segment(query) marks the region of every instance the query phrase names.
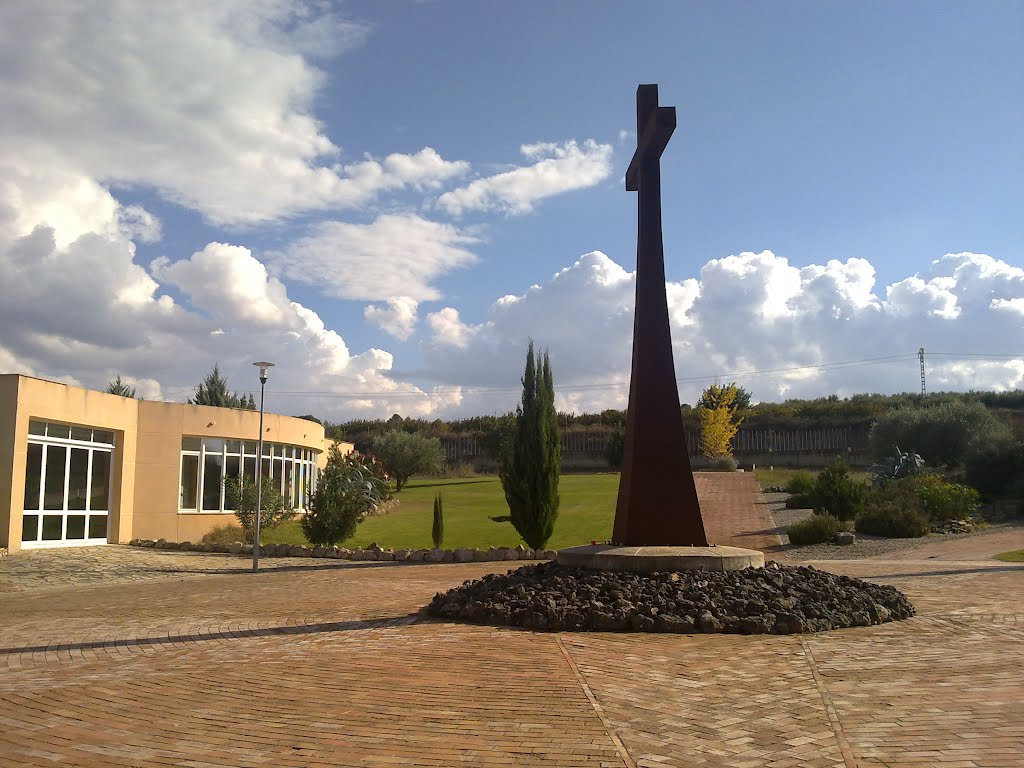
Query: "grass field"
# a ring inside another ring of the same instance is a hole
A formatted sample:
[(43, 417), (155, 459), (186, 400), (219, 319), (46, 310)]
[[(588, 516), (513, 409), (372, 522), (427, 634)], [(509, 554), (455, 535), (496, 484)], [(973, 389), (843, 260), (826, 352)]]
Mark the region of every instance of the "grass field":
[[(433, 546), (431, 536), (433, 498), (440, 492), (444, 502), (445, 548), (506, 546), (513, 547), (522, 542), (510, 522), (492, 522), (491, 517), (509, 515), (499, 479), (495, 475), (465, 478), (411, 480), (396, 497), (400, 502), (398, 508), (382, 516), (366, 518), (353, 537), (342, 544), (348, 548), (365, 547), (374, 541), (382, 547), (405, 548), (425, 548)], [(549, 547), (553, 549), (610, 538), (615, 508), (619, 477), (617, 473), (562, 475), (560, 482), (560, 512)], [(261, 539), (268, 543), (307, 544), (297, 520), (264, 532)]]
[(996, 559), (1007, 562), (1024, 562), (1024, 550), (1014, 550), (995, 555)]

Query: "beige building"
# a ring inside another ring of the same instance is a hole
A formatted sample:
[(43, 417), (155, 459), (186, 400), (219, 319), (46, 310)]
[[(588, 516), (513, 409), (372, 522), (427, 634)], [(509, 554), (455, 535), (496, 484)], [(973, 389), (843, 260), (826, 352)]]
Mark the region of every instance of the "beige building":
[(22, 548), (122, 543), (134, 538), (196, 541), (217, 525), (236, 522), (231, 510), (225, 507), (223, 479), (230, 476), (255, 479), (258, 464), (290, 504), (303, 508), (315, 484), (317, 467), (325, 465), (327, 445), (322, 425), (311, 421), (268, 413), (264, 415), (264, 454), (258, 463), (259, 413), (245, 410), (132, 399), (16, 374), (0, 374), (0, 546), (15, 552)]

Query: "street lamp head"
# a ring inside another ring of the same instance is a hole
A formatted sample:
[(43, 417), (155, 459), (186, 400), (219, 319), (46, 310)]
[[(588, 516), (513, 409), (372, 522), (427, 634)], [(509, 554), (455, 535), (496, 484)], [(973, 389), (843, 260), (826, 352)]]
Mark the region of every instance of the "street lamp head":
[(268, 369), (274, 366), (274, 363), (262, 361), (253, 363), (253, 365), (259, 367), (260, 371), (259, 376), (261, 383), (266, 383), (268, 376)]

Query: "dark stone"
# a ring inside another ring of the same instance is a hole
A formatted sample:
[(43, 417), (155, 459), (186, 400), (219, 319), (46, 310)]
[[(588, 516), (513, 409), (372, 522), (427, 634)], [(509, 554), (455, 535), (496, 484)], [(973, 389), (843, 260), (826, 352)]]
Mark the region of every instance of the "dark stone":
[(464, 582), (462, 586), (436, 595), (425, 611), (442, 618), (551, 631), (587, 630), (608, 631), (767, 633), (783, 634), (824, 631), (835, 628), (870, 625), (914, 616), (914, 608), (902, 593), (890, 586), (879, 585), (806, 567), (781, 567), (720, 572), (697, 571), (644, 574), (569, 568), (549, 562)]

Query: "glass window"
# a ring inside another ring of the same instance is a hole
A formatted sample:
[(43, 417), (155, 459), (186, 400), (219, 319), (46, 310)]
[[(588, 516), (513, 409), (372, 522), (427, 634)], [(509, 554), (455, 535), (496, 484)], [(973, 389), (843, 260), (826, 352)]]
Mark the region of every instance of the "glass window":
[(261, 461), (261, 473), (264, 477), (268, 478), (272, 478), (272, 469), (271, 460), (268, 458), (263, 458)]
[(86, 530), (86, 515), (67, 515), (66, 539), (71, 540), (81, 540), (86, 538), (85, 534)]
[(179, 508), (189, 510), (197, 510), (199, 479), (199, 456), (184, 454), (182, 459)]
[(221, 454), (225, 444), (225, 440), (220, 438), (203, 438), (203, 445), (207, 453), (214, 453)]
[(265, 457), (272, 455), (273, 447), (270, 443), (263, 443), (262, 455)]
[(92, 441), (93, 430), (89, 427), (73, 426), (71, 428), (71, 439), (81, 441), (88, 442)]
[(286, 507), (289, 508), (294, 507), (294, 501), (293, 497), (294, 489), (294, 485), (292, 467), (292, 463), (284, 463), (283, 484), (282, 496)]
[(45, 435), (46, 427), (46, 423), (41, 421), (31, 420), (29, 421), (28, 435), (37, 435), (41, 436)]
[(246, 455), (251, 455), (255, 456), (257, 452), (258, 448), (258, 443), (250, 441), (244, 441), (244, 451)]
[(114, 433), (110, 431), (93, 430), (93, 442), (113, 445), (114, 441)]
[(228, 454), (241, 454), (241, 441), (237, 440), (228, 440), (226, 448)]
[(240, 456), (229, 455), (226, 460), (225, 471), (225, 477), (237, 478), (239, 476), (241, 461)]
[(42, 527), (42, 541), (58, 541), (62, 539), (63, 515), (44, 515)]
[(109, 501), (111, 457), (111, 453), (103, 450), (94, 450), (92, 459), (90, 504), (88, 508), (92, 511), (109, 511)]
[(221, 497), (223, 474), (223, 458), (220, 454), (210, 453), (205, 453), (203, 471), (202, 511), (219, 511), (221, 507)]
[(68, 502), (67, 509), (72, 510), (85, 510), (86, 506), (88, 491), (89, 450), (81, 448), (71, 448), (71, 453), (69, 469), (68, 492)]
[(186, 437), (188, 436), (182, 438), (182, 450), (200, 451), (202, 443), (201, 438), (197, 437)]
[(38, 510), (40, 506), (40, 499), (43, 445), (30, 443), (27, 447), (27, 455), (25, 487), (24, 510)]
[(107, 539), (107, 515), (89, 515), (89, 539)]
[(50, 437), (55, 438), (70, 439), (70, 425), (49, 423), (47, 426), (47, 435)]
[[(64, 510), (65, 477), (67, 452), (67, 447), (50, 445), (46, 446), (45, 461), (45, 471), (44, 510)], [(46, 529), (46, 523), (44, 519), (44, 534)]]
[(255, 456), (249, 457), (248, 456), (243, 459), (244, 475), (245, 480), (249, 481), (250, 480), (254, 482), (256, 479), (256, 460)]
[(37, 541), (39, 537), (38, 533), (39, 515), (34, 514), (30, 515), (24, 515), (22, 519), (22, 542), (33, 541)]

